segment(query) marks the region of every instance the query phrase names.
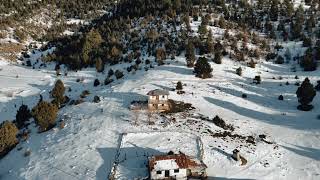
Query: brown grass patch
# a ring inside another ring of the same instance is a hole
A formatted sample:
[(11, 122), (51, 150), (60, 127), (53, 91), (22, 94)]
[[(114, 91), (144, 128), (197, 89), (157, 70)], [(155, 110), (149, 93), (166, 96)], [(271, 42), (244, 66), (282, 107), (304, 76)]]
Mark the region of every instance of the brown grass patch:
[(17, 55), (21, 52), (24, 47), (25, 46), (19, 43), (3, 43), (1, 44), (0, 45), (0, 56), (4, 58), (5, 59), (12, 61), (16, 61), (17, 57)]

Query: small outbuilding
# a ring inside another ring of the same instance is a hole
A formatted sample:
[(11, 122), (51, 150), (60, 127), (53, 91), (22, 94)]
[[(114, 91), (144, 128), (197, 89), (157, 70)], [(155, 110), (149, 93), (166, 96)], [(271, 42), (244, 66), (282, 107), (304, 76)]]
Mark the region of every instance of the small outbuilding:
[(197, 179), (207, 179), (206, 170), (207, 166), (202, 162), (195, 158), (190, 157), (180, 152), (180, 154), (162, 155), (155, 156), (149, 157), (149, 165), (150, 179), (153, 180), (161, 180), (174, 179), (178, 180)]
[(157, 89), (150, 91), (147, 93), (148, 97), (148, 110), (151, 111), (156, 111), (160, 112), (164, 111), (169, 110), (169, 100), (168, 102), (169, 91), (160, 89)]

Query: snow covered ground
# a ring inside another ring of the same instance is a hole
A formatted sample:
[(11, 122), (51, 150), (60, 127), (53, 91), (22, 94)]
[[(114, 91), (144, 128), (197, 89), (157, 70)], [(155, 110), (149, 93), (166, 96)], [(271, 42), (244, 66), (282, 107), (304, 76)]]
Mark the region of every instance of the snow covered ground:
[(170, 151), (177, 153), (182, 152), (189, 156), (199, 158), (200, 150), (201, 145), (199, 145), (198, 137), (194, 135), (188, 133), (172, 132), (153, 132), (149, 133), (133, 133), (125, 134), (122, 140), (120, 148), (118, 160), (120, 162), (116, 169), (115, 175), (116, 179), (124, 179), (122, 180), (137, 178), (141, 178), (148, 177), (148, 170), (147, 166), (148, 162), (148, 158), (155, 155), (159, 155), (166, 154)]
[[(88, 90), (92, 93), (86, 98), (84, 103), (74, 106), (67, 106), (59, 112), (59, 119), (64, 119), (66, 124), (64, 129), (57, 128), (41, 134), (36, 133), (36, 127), (32, 124), (32, 132), (28, 141), (22, 142), (4, 158), (0, 160), (0, 179), (54, 179), (107, 179), (112, 167), (119, 149), (119, 138), (122, 133), (132, 133), (124, 137), (120, 150), (123, 154), (133, 146), (137, 149), (149, 149), (143, 152), (156, 152), (165, 153), (170, 150), (180, 150), (188, 154), (197, 149), (195, 137), (200, 137), (203, 144), (204, 153), (203, 160), (208, 166), (208, 173), (209, 177), (251, 179), (320, 179), (320, 120), (316, 118), (320, 113), (320, 98), (318, 94), (313, 101), (314, 109), (308, 113), (296, 110), (297, 103), (295, 82), (300, 82), (308, 76), (313, 84), (320, 78), (319, 70), (314, 72), (302, 72), (294, 61), (288, 64), (278, 65), (268, 62), (261, 63), (254, 69), (245, 66), (224, 57), (222, 65), (211, 63), (213, 70), (213, 78), (202, 80), (194, 77), (192, 70), (186, 67), (184, 57), (176, 57), (175, 61), (167, 60), (169, 64), (145, 71), (127, 73), (124, 79), (118, 80), (107, 86), (93, 87), (93, 82), (96, 77), (102, 82), (106, 78), (105, 74), (97, 73), (91, 68), (76, 72), (68, 72), (68, 76), (59, 77), (72, 91), (65, 93), (72, 99), (77, 99), (83, 90)], [(45, 68), (39, 69), (38, 65), (33, 69), (0, 61), (0, 121), (15, 119), (16, 111), (22, 103), (26, 104), (31, 108), (38, 102), (40, 93), (47, 101), (49, 92), (52, 88), (57, 78), (52, 64)], [(177, 122), (166, 121), (166, 118), (154, 116), (155, 125), (148, 125), (145, 112), (140, 112), (138, 124), (133, 123), (137, 114), (130, 112), (128, 108), (132, 100), (144, 100), (148, 91), (157, 88), (161, 88), (170, 90), (174, 89), (177, 81), (182, 81), (186, 94), (178, 95), (174, 91), (170, 91), (170, 98), (176, 100), (192, 103), (196, 110), (191, 112), (173, 115)], [(210, 122), (199, 120), (198, 113), (211, 118), (217, 115), (235, 127), (234, 134), (245, 137), (252, 136), (255, 140), (255, 144), (249, 143), (242, 139), (229, 137), (213, 137), (211, 133), (220, 133), (225, 131)], [(239, 149), (242, 155), (248, 160), (248, 164), (243, 166), (231, 159), (230, 155), (235, 148)], [(292, 56), (298, 53), (302, 54), (301, 44), (297, 43), (283, 44), (292, 50)], [(251, 84), (255, 75), (261, 75), (263, 84), (257, 85)], [(130, 179), (130, 171), (123, 166), (119, 166), (123, 176)], [(234, 70), (241, 65), (243, 69), (243, 77), (236, 75)], [(95, 94), (101, 97), (101, 103), (91, 103)], [(127, 65), (120, 64), (111, 68), (124, 70)], [(39, 52), (32, 55), (32, 63), (39, 57)], [(266, 135), (269, 144), (262, 140), (258, 135)], [(31, 155), (27, 157), (22, 156), (26, 150), (31, 150)], [(281, 93), (284, 97), (284, 101), (279, 101), (278, 97)], [(290, 71), (295, 65), (298, 71), (295, 73)], [(248, 98), (244, 99), (240, 96), (244, 93), (248, 94)], [(169, 137), (173, 144), (164, 143)], [(295, 79), (295, 75), (299, 75), (299, 79)], [(75, 81), (82, 78), (82, 82)], [(171, 132), (166, 134), (158, 132)]]

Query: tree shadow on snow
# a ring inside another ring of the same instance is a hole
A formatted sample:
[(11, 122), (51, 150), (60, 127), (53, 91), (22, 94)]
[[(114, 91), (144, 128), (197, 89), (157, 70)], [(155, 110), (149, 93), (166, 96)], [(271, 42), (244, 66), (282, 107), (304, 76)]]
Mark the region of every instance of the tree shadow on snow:
[(215, 105), (232, 111), (239, 114), (240, 115), (254, 119), (260, 120), (271, 124), (279, 125), (293, 128), (298, 129), (309, 129), (311, 130), (320, 128), (319, 126), (320, 122), (316, 120), (308, 120), (311, 122), (307, 123), (303, 123), (300, 121), (305, 121), (305, 119), (303, 118), (299, 118), (301, 113), (294, 116), (277, 114), (270, 114), (262, 112), (257, 111), (253, 109), (250, 109), (240, 106), (237, 104), (231, 102), (225, 101), (211, 97), (204, 97), (205, 100)]
[(282, 145), (280, 146), (301, 156), (302, 156), (318, 161), (320, 161), (320, 149), (313, 148), (309, 147), (305, 147), (297, 145), (291, 145), (294, 147), (290, 147)]
[(101, 96), (102, 96), (106, 98), (106, 99), (110, 98), (111, 99), (116, 99), (117, 102), (121, 103), (122, 107), (126, 108), (130, 108), (129, 107), (132, 101), (144, 101), (148, 100), (148, 97), (145, 95), (139, 94), (135, 92), (116, 92), (112, 91), (114, 92), (102, 93)]
[(158, 70), (162, 70), (171, 72), (176, 74), (187, 75), (193, 75), (193, 69), (191, 68), (192, 69), (185, 67), (173, 66), (169, 66), (163, 65), (165, 66), (161, 66), (156, 69)]
[(121, 178), (129, 177), (133, 178), (138, 177), (136, 178), (148, 177), (148, 157), (155, 155), (161, 155), (169, 153), (167, 152), (161, 152), (155, 149), (139, 147), (131, 143), (132, 146), (119, 149), (115, 148), (99, 148), (97, 149), (100, 155), (103, 160), (103, 164), (99, 167), (96, 173), (96, 180), (104, 179), (108, 179), (114, 163), (117, 159), (119, 163), (117, 169), (116, 177), (119, 178), (119, 171), (121, 171)]

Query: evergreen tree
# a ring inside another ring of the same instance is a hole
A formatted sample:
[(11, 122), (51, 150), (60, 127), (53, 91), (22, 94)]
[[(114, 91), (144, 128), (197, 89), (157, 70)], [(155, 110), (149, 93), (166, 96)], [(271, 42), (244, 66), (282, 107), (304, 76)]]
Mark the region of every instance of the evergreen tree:
[(299, 110), (308, 111), (312, 109), (314, 107), (311, 105), (310, 104), (315, 96), (316, 96), (316, 91), (308, 78), (306, 78), (301, 85), (297, 90), (296, 93), (298, 100), (298, 101), (300, 104), (298, 107)]
[(30, 111), (27, 105), (22, 104), (17, 112), (16, 117), (16, 124), (19, 129), (23, 128), (25, 126), (25, 122), (27, 122), (32, 116)]
[(236, 73), (237, 75), (242, 76), (242, 71), (243, 71), (241, 67), (240, 67), (236, 69)]
[(103, 72), (104, 70), (104, 64), (100, 57), (96, 59), (96, 71), (99, 72)]
[(204, 57), (200, 57), (197, 61), (194, 68), (194, 73), (197, 75), (195, 76), (203, 79), (210, 78), (212, 77), (211, 71), (212, 73), (212, 69), (209, 63), (208, 64), (208, 60)]
[(204, 38), (207, 34), (208, 30), (207, 31), (207, 26), (203, 23), (201, 23), (198, 28), (198, 32), (201, 38), (204, 39)]
[(291, 32), (293, 39), (295, 39), (300, 38), (303, 30), (304, 18), (304, 10), (301, 4), (297, 10), (296, 9), (295, 16), (295, 21), (291, 23)]
[(278, 20), (278, 16), (279, 8), (278, 10), (279, 6), (278, 8), (279, 4), (279, 0), (271, 0), (270, 15), (271, 22), (272, 21), (276, 21)]
[(82, 44), (81, 55), (82, 60), (85, 65), (89, 65), (93, 63), (91, 61), (90, 63), (91, 56), (90, 58), (90, 54), (94, 49), (98, 48), (103, 41), (103, 40), (100, 34), (97, 30), (92, 30), (88, 33), (87, 33), (84, 39)]
[(217, 64), (222, 64), (222, 55), (220, 51), (217, 51), (215, 54), (214, 58), (214, 62)]
[(100, 81), (97, 79), (95, 79), (94, 82), (94, 87), (96, 87), (100, 85)]
[(189, 40), (186, 48), (186, 52), (185, 56), (186, 54), (187, 67), (193, 67), (195, 62), (196, 57), (195, 56), (195, 49), (193, 44), (191, 40)]
[(291, 18), (294, 12), (294, 6), (291, 0), (284, 0), (283, 4), (284, 2), (284, 8), (286, 13), (285, 14), (287, 18)]
[(307, 50), (301, 62), (300, 61), (300, 65), (304, 68), (304, 71), (312, 71), (316, 70), (317, 66), (317, 63), (314, 61), (313, 56), (313, 52), (312, 48), (311, 48), (307, 49)]
[(51, 90), (51, 95), (54, 99), (53, 103), (57, 105), (57, 107), (61, 107), (59, 106), (65, 102), (65, 98), (64, 94), (65, 92), (65, 88), (63, 83), (59, 78), (56, 82), (54, 87), (52, 91)]
[(219, 19), (219, 22), (218, 23), (220, 28), (225, 29), (226, 28), (226, 24), (225, 20), (223, 16), (222, 15)]

